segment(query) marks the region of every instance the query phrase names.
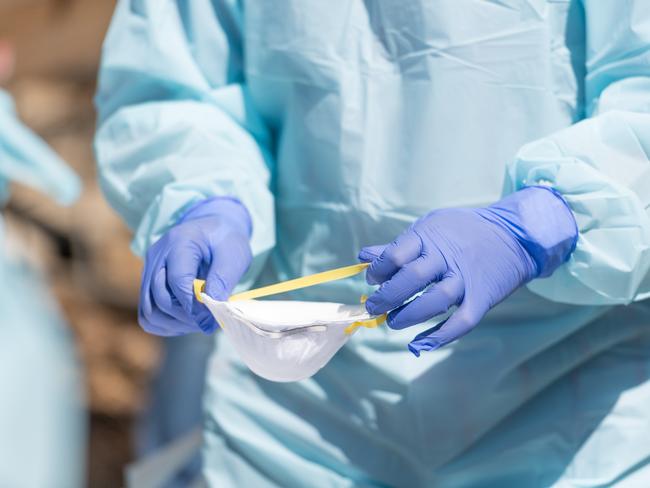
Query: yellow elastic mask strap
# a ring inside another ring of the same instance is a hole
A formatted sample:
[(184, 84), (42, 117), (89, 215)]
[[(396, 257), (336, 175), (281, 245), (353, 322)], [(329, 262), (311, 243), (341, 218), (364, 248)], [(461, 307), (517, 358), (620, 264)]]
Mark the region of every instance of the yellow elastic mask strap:
[[(383, 314), (375, 318), (363, 321), (357, 321), (353, 323), (345, 329), (344, 328), (344, 333), (349, 335), (354, 333), (357, 329), (361, 327), (370, 328), (376, 328), (387, 320), (387, 314)], [(367, 299), (367, 295), (362, 295), (360, 301), (363, 305)]]
[(193, 286), (194, 294), (197, 300), (201, 303), (203, 303), (203, 299), (202, 299), (201, 295), (204, 291), (205, 285), (205, 281), (196, 279), (193, 282)]
[(387, 320), (387, 314), (383, 314), (375, 318), (363, 321), (358, 321), (353, 323), (344, 330), (345, 334), (350, 334), (354, 333), (357, 329), (361, 327), (370, 328), (376, 328)]
[[(230, 296), (229, 301), (248, 300), (269, 296), (296, 290), (329, 282), (346, 278), (351, 277), (365, 270), (369, 265), (369, 263), (362, 263), (331, 270), (306, 276), (247, 291)], [(194, 280), (194, 292), (198, 301), (202, 303), (201, 293), (204, 292), (205, 280)]]

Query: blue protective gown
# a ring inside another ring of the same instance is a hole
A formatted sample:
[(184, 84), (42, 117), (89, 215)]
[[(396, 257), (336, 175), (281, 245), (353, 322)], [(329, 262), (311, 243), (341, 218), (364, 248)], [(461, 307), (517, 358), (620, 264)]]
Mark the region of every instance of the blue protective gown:
[[(79, 370), (69, 331), (63, 322), (58, 309), (36, 272), (6, 249), (6, 229), (0, 216), (0, 487), (16, 487), (25, 488), (58, 487), (73, 488), (83, 485), (85, 470), (85, 439), (86, 423)], [(0, 206), (6, 202), (10, 181), (17, 181), (45, 192), (60, 203), (71, 203), (79, 194), (80, 184), (78, 179), (53, 151), (19, 122), (14, 112), (12, 100), (0, 89)]]
[[(109, 200), (135, 231), (134, 250), (142, 254), (192, 203), (215, 194), (239, 197), (252, 214), (255, 262), (243, 286), (298, 276), (353, 262), (361, 246), (388, 242), (420, 215), (438, 207), (486, 205), (527, 184), (550, 184), (563, 194), (574, 212), (581, 233), (570, 261), (549, 278), (536, 280), (494, 309), (471, 334), (443, 349), (415, 358), (405, 349), (409, 338), (430, 324), (401, 331), (361, 331), (312, 380), (278, 385), (251, 375), (219, 335), (208, 375), (204, 474), (214, 486), (607, 486), (650, 486), (650, 302), (650, 214), (650, 3), (646, 0), (422, 0), (351, 1), (287, 0), (269, 2), (126, 0), (119, 3), (105, 46), (97, 100), (100, 124), (96, 144), (103, 188)], [(294, 293), (294, 298), (351, 302), (368, 289), (359, 278)]]

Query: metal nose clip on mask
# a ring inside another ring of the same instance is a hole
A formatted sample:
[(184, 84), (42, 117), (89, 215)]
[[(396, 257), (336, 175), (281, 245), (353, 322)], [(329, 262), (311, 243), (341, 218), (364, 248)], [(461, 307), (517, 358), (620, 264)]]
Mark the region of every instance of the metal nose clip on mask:
[(197, 299), (206, 305), (245, 364), (256, 374), (271, 381), (289, 382), (309, 378), (325, 365), (359, 327), (375, 328), (386, 320), (385, 315), (375, 317), (368, 314), (363, 305), (346, 305), (337, 303), (294, 301), (259, 301), (255, 299), (349, 277), (361, 272), (368, 266), (364, 263), (291, 280), (234, 295), (226, 302), (214, 300), (203, 292), (204, 281), (195, 280), (195, 292)]

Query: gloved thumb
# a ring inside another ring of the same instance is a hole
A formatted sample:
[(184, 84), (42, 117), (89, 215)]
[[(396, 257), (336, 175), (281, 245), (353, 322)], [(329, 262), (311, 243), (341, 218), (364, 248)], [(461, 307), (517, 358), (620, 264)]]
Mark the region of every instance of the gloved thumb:
[(358, 255), (358, 259), (363, 262), (371, 262), (382, 254), (387, 245), (386, 244), (382, 245), (367, 246), (362, 248)]

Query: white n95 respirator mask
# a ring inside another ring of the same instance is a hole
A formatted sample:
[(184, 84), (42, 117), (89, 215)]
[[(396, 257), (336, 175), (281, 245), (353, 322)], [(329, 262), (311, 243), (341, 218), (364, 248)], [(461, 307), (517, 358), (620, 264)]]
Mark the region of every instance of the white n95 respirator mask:
[(309, 378), (322, 368), (345, 343), (358, 327), (375, 327), (383, 320), (368, 314), (364, 305), (295, 301), (274, 301), (246, 300), (230, 302), (217, 301), (202, 293), (201, 298), (223, 330), (225, 335), (247, 367), (256, 374), (271, 381), (290, 382)]

